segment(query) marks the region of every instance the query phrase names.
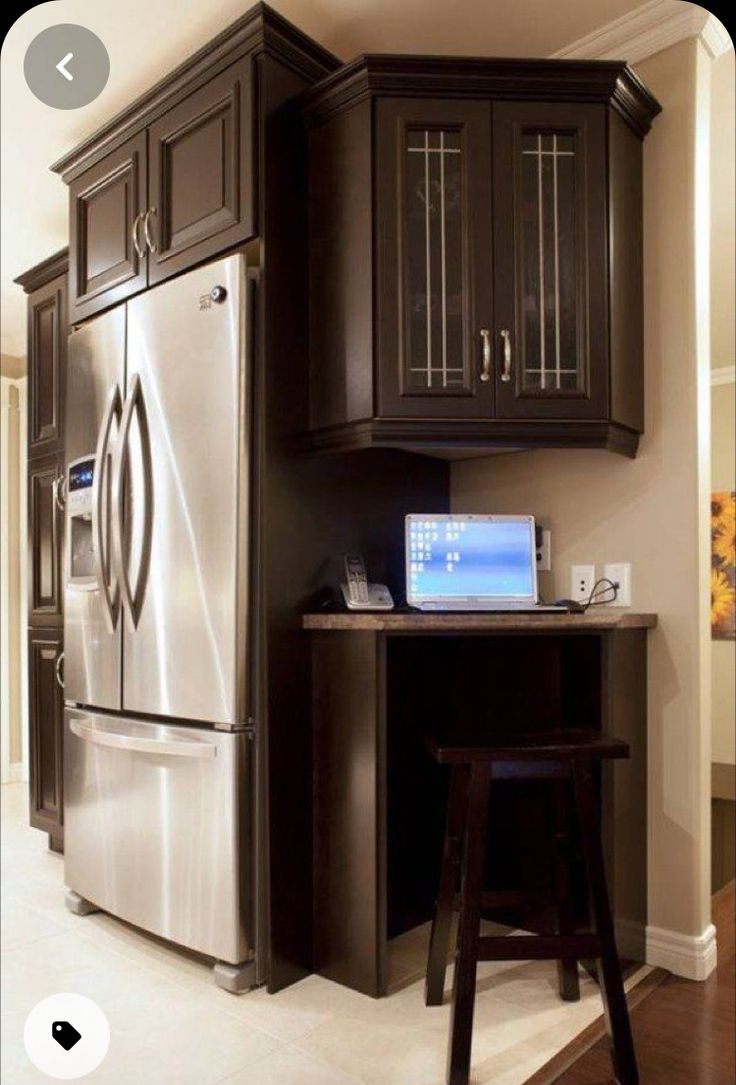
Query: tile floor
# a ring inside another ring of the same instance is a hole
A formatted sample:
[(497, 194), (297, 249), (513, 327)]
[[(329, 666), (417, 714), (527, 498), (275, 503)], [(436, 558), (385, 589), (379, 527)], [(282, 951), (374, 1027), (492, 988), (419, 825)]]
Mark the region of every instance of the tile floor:
[[(206, 963), (178, 951), (102, 914), (79, 918), (67, 912), (63, 903), (63, 860), (47, 850), (47, 836), (28, 827), (26, 784), (2, 786), (2, 1082), (6, 1085), (33, 1085), (51, 1080), (29, 1064), (21, 1036), (26, 1016), (35, 1003), (48, 994), (69, 991), (91, 996), (105, 1012), (113, 1035), (106, 1060), (84, 1080), (99, 1085), (380, 1085), (443, 1085), (449, 1006), (425, 1009), (419, 978), (382, 1000), (372, 1000), (314, 975), (273, 997), (260, 990), (238, 997), (215, 988)], [(554, 963), (504, 963), (480, 965), (475, 1019), (472, 1084), (519, 1085), (601, 1012), (597, 988), (586, 976), (583, 980), (580, 1004), (562, 1004), (557, 997)]]

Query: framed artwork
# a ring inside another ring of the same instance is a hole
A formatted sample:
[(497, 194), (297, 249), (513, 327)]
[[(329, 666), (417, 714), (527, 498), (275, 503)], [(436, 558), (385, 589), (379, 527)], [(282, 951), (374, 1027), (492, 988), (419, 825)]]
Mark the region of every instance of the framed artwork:
[(711, 494), (711, 631), (713, 639), (736, 639), (736, 492), (722, 491)]

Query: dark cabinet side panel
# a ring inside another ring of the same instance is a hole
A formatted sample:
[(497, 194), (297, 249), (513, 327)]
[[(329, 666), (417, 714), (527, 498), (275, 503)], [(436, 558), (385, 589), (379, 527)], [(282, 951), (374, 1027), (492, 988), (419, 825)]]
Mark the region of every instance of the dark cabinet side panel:
[(373, 226), (371, 156), (371, 104), (366, 101), (345, 112), (339, 113), (309, 131), (309, 180), (308, 184), (309, 256), (310, 425), (312, 429), (370, 418), (374, 412), (373, 381)]
[(62, 578), (63, 515), (57, 503), (57, 484), (64, 471), (63, 454), (54, 454), (30, 462), (28, 472), (28, 622), (34, 625), (56, 625), (62, 620)]
[(70, 267), (69, 280), (71, 321), (76, 322), (118, 302), (145, 288), (147, 280), (147, 259), (143, 247), (142, 217), (146, 209), (146, 132), (141, 132), (86, 171), (70, 184)]
[(253, 81), (255, 68), (251, 57), (247, 57), (221, 73), (154, 122), (149, 129), (149, 199), (151, 210), (148, 218), (149, 282), (153, 284), (208, 258), (256, 234), (256, 189), (253, 154)]
[(30, 825), (50, 833), (55, 844), (59, 847), (63, 818), (62, 733), (63, 721), (63, 692), (57, 680), (57, 667), (63, 645), (61, 628), (29, 631), (29, 723), (30, 785)]
[(67, 344), (67, 276), (61, 276), (30, 294), (28, 300), (28, 348), (29, 366), (28, 453), (30, 457), (58, 450), (63, 440), (64, 416), (64, 386)]
[(615, 111), (608, 109), (609, 239), (611, 336), (610, 349), (611, 383), (611, 420), (640, 432), (644, 430), (643, 337), (643, 227), (642, 142)]

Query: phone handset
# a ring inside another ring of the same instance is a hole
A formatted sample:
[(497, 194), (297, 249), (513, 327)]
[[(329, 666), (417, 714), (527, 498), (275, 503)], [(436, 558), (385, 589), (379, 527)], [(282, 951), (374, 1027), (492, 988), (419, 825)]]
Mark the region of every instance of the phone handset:
[(387, 586), (368, 582), (364, 563), (361, 555), (349, 554), (344, 557), (346, 582), (341, 585), (342, 594), (346, 607), (351, 610), (393, 610), (393, 601)]

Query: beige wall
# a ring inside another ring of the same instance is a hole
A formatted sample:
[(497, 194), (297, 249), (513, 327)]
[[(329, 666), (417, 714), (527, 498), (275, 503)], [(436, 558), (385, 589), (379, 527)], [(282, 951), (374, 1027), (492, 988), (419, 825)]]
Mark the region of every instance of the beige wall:
[[(710, 636), (708, 622), (709, 371), (707, 305), (707, 223), (702, 229), (703, 185), (707, 184), (708, 87), (709, 63), (701, 45), (690, 38), (638, 64), (636, 69), (664, 106), (644, 146), (646, 432), (636, 461), (601, 451), (539, 451), (457, 463), (452, 468), (452, 502), (456, 511), (531, 512), (553, 530), (553, 583), (541, 586), (551, 595), (568, 595), (571, 563), (632, 562), (634, 607), (659, 612), (659, 627), (650, 635), (649, 754), (650, 758), (649, 875), (650, 925), (693, 937), (701, 936), (709, 925), (709, 770)], [(705, 253), (706, 267), (696, 291), (696, 261), (701, 265)]]
[(25, 379), (12, 380), (3, 374), (0, 378), (0, 504), (1, 510), (0, 567), (0, 745), (2, 752), (2, 779), (20, 778), (19, 764), (24, 760), (24, 694), (22, 679), (24, 673), (25, 611), (23, 604), (24, 559), (22, 526), (25, 519), (25, 508), (23, 480), (25, 475), (24, 436)]
[(714, 368), (733, 366), (736, 359), (736, 324), (734, 320), (734, 299), (736, 295), (736, 67), (735, 53), (732, 48), (713, 63), (712, 76), (711, 141), (711, 224), (711, 361)]

